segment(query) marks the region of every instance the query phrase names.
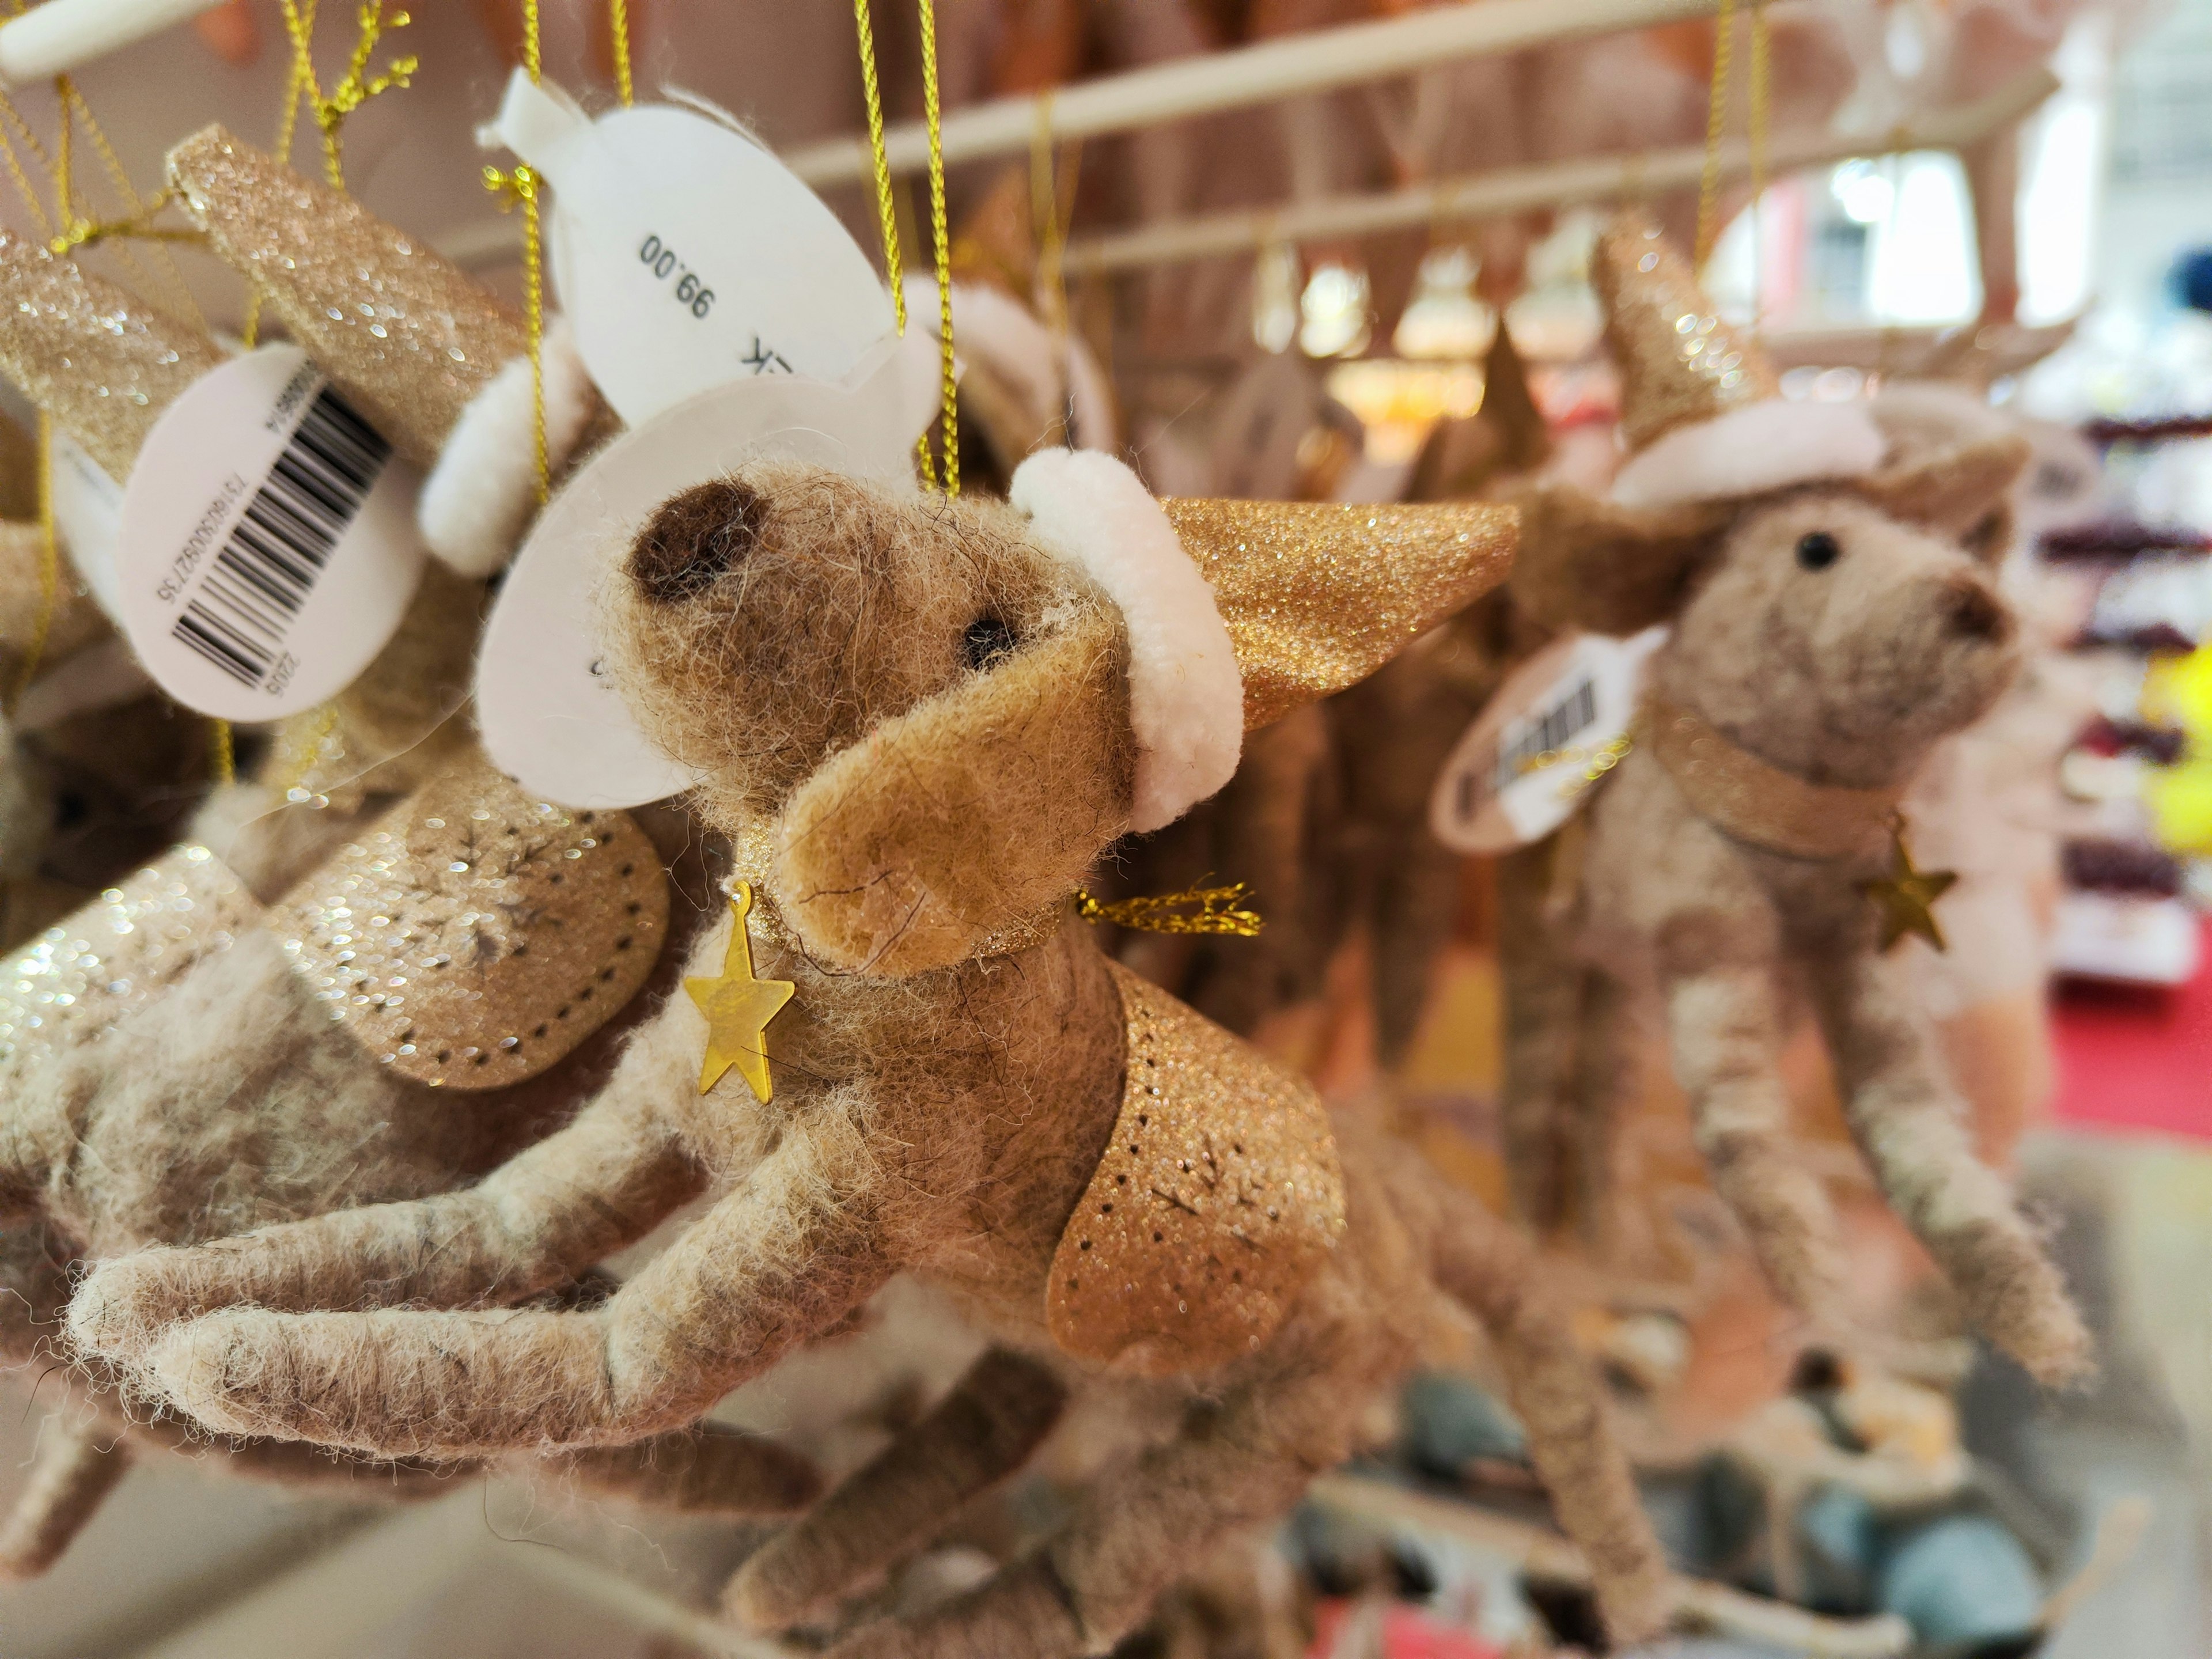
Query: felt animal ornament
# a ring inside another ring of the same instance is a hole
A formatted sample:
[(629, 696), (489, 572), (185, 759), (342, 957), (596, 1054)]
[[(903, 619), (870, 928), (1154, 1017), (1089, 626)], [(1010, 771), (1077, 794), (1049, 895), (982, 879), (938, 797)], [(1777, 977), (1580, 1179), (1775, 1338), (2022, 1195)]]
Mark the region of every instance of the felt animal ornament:
[[(532, 800), (479, 760), (466, 757), (368, 826), (291, 891), (266, 907), (206, 848), (183, 846), (52, 927), (0, 969), (0, 1215), (18, 1293), (0, 1296), (0, 1345), (19, 1364), (58, 1342), (68, 1264), (151, 1243), (199, 1240), (351, 1203), (428, 1195), (471, 1178), (544, 1129), (603, 1077), (623, 1008), (653, 974), (670, 911), (662, 854), (627, 813), (573, 813)], [(31, 1572), (50, 1563), (131, 1450), (177, 1442), (183, 1429), (136, 1422), (98, 1365), (93, 1403), (44, 1445), (44, 1463), (9, 1532), (17, 1547), (0, 1569)], [(775, 1510), (811, 1495), (808, 1467), (772, 1443), (707, 1434), (665, 1437), (576, 1473), (698, 1507)], [(248, 1444), (233, 1470), (286, 1480), (334, 1478), (329, 1459), (294, 1445)], [(407, 1491), (453, 1472), (420, 1458), (385, 1469)]]
[(2008, 437), (1890, 465), (1884, 434), (1860, 404), (1785, 402), (1759, 349), (1716, 317), (1656, 232), (1629, 221), (1601, 237), (1594, 270), (1622, 377), (1626, 459), (1607, 501), (1554, 487), (1524, 499), (1526, 550), (1513, 593), (1540, 622), (1626, 635), (1664, 621), (1673, 632), (1650, 663), (1647, 703), (1631, 749), (1590, 806), (1580, 885), (1588, 962), (1583, 994), (1560, 997), (1561, 1043), (1597, 1086), (1526, 1111), (1572, 1137), (1604, 1114), (1620, 966), (1647, 954), (1657, 973), (1674, 1059), (1713, 1179), (1785, 1300), (1818, 1314), (1832, 1309), (1841, 1268), (1825, 1194), (1789, 1150), (1778, 1050), (1787, 981), (1802, 977), (1824, 1030), (1848, 1121), (1882, 1192), (1958, 1289), (1974, 1322), (2041, 1379), (2060, 1382), (2087, 1365), (2088, 1340), (2058, 1277), (2002, 1179), (1974, 1159), (1959, 1100), (1894, 950), (1942, 942), (1932, 905), (1948, 878), (1911, 864), (1899, 804), (1930, 746), (1981, 715), (2003, 691), (2016, 665), (2016, 626), (1987, 568), (2025, 446)]
[[(484, 1455), (506, 1448), (617, 1444), (678, 1427), (907, 1270), (946, 1289), (1004, 1341), (1188, 1408), (1174, 1439), (1094, 1484), (1041, 1551), (923, 1620), (864, 1631), (842, 1652), (1071, 1654), (1109, 1646), (1216, 1534), (1282, 1514), (1315, 1472), (1345, 1456), (1369, 1401), (1396, 1385), (1430, 1318), (1456, 1304), (1488, 1326), (1563, 1522), (1591, 1556), (1616, 1632), (1638, 1638), (1662, 1621), (1662, 1570), (1593, 1381), (1521, 1242), (1411, 1152), (1332, 1121), (1307, 1086), (1103, 956), (1067, 899), (1124, 830), (1157, 829), (1225, 781), (1244, 732), (1354, 680), (1498, 578), (1514, 539), (1510, 511), (1158, 501), (1110, 457), (1051, 450), (1025, 462), (1007, 504), (915, 495), (787, 460), (748, 462), (650, 508), (602, 592), (611, 670), (653, 741), (698, 774), (697, 802), (734, 845), (733, 915), (694, 951), (684, 988), (629, 1045), (611, 1082), (571, 1125), (469, 1189), (106, 1262), (84, 1283), (70, 1316), (76, 1339), (207, 1425), (392, 1455)], [(748, 1567), (729, 1597), (737, 1612), (774, 1624), (837, 1588), (795, 1568), (863, 1554), (807, 1523)], [(708, 1192), (714, 1203), (600, 1309), (565, 1314), (501, 1307), (567, 1278)], [(951, 1425), (919, 1460), (945, 1478), (892, 1483), (903, 1498), (823, 1512), (896, 1514), (900, 1542), (921, 1542), (999, 1459)]]
[[(216, 125), (173, 148), (166, 163), (172, 188), (216, 253), (251, 281), (264, 307), (402, 459), (425, 471), (416, 515), (423, 544), (434, 556), (393, 639), (331, 708), (294, 718), (277, 734), (260, 781), (264, 797), (298, 787), (324, 794), (343, 781), (388, 796), (413, 786), (451, 757), (464, 739), (458, 726), (423, 741), (465, 700), (485, 598), (481, 583), (505, 566), (536, 507), (536, 458), (529, 335), (522, 315), (416, 237), (375, 216), (348, 194), (295, 171)], [(547, 332), (543, 354), (546, 462), (553, 476), (616, 428), (557, 322)]]

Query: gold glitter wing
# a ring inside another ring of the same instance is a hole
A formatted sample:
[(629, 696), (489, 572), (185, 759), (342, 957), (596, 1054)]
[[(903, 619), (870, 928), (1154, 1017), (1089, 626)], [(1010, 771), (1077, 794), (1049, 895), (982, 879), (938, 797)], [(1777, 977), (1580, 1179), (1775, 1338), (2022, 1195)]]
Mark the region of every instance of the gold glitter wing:
[(466, 404), (507, 362), (529, 349), (523, 317), (422, 240), (382, 221), (347, 195), (300, 173), (214, 125), (173, 148), (167, 159), (169, 179), (218, 257), (252, 281), (299, 343), (401, 454), (418, 466), (429, 467)]
[(56, 421), (118, 484), (126, 480), (143, 441), (161, 413), (188, 386), (225, 359), (214, 341), (147, 306), (118, 286), (5, 232), (0, 232), (0, 372)]
[(623, 1007), (648, 978), (667, 929), (667, 884), (656, 850), (626, 813), (565, 810), (531, 798), (481, 760), (473, 757), (434, 779), (276, 903), (270, 917), (297, 971), (368, 1052), (407, 1076), (431, 1085), (478, 1091), (523, 1081), (555, 1064)]
[(1518, 519), (1514, 508), (1470, 503), (1372, 506), (1171, 498), (1162, 503), (1179, 537), (1212, 587), (1243, 677), (1246, 730), (1256, 730), (1297, 708), (1349, 687), (1505, 579), (1516, 545)]
[(1632, 214), (1618, 221), (1601, 234), (1592, 256), (1590, 277), (1607, 319), (1607, 338), (1621, 374), (1621, 427), (1631, 448), (1638, 449), (1680, 425), (1707, 420), (1735, 407), (1779, 397), (1779, 380), (1757, 342), (1739, 335), (1717, 314), (1686, 263), (1665, 242), (1656, 228)]
[(202, 959), (229, 948), (236, 937), (259, 919), (260, 908), (241, 881), (205, 848), (185, 845), (129, 877), (13, 954), (0, 969), (0, 1089), (61, 1049), (88, 1042), (167, 990)]
[(1343, 1180), (1326, 1110), (1309, 1085), (1138, 975), (1109, 961), (1123, 1003), (1127, 1041), (1124, 1097), (1111, 1141), (1056, 1249), (1047, 1292), (1048, 1326), (1055, 1342), (1072, 1356), (1162, 1376), (1216, 1368), (1256, 1349), (1267, 1341), (1345, 1231)]

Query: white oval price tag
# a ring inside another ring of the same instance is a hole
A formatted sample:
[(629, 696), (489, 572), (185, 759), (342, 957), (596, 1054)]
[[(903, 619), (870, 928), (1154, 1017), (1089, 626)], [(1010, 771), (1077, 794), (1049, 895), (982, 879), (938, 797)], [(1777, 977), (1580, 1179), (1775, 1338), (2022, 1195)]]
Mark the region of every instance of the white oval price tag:
[(1496, 854), (1533, 843), (1559, 828), (1587, 799), (1591, 783), (1611, 765), (1611, 745), (1628, 732), (1638, 709), (1645, 662), (1665, 640), (1667, 629), (1656, 626), (1626, 640), (1575, 633), (1555, 641), (1514, 672), (1460, 739), (1434, 786), (1431, 804), (1431, 830), (1447, 848), (1466, 854)]
[(349, 684), (394, 634), (420, 577), (425, 556), (413, 527), (416, 477), (294, 345), (272, 345), (219, 366), (187, 389), (155, 424), (125, 489), (114, 552), (122, 627), (147, 672), (176, 701), (217, 718), (252, 723), (277, 719), (316, 705)]
[(592, 119), (565, 95), (516, 71), (489, 132), (552, 185), (548, 237), (554, 280), (583, 362), (611, 405), (632, 428), (718, 384), (762, 376), (795, 375), (833, 382), (846, 375), (892, 324), (890, 297), (870, 261), (830, 209), (776, 158), (740, 131), (698, 111), (663, 104), (617, 108)]

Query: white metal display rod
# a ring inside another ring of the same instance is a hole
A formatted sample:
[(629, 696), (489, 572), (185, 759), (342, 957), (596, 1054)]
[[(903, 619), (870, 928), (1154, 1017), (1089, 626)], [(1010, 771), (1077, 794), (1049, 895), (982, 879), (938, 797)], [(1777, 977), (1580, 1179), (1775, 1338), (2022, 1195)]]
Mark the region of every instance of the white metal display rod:
[[(1507, 52), (1557, 40), (1626, 30), (1711, 15), (1719, 0), (1468, 0), (1392, 19), (1292, 35), (1225, 52), (1203, 54), (1067, 86), (1043, 94), (998, 100), (948, 113), (940, 126), (946, 162), (1026, 153), (1043, 131), (1055, 141), (1091, 137), (1382, 79), (1470, 58)], [(817, 189), (866, 179), (873, 169), (866, 137), (854, 135), (794, 150), (782, 158), (802, 179)], [(895, 173), (917, 172), (929, 161), (926, 128), (915, 121), (891, 128), (884, 134), (889, 165)]]
[(222, 0), (49, 0), (0, 25), (0, 85), (14, 87), (64, 74), (212, 9)]
[[(1543, 208), (1633, 198), (1698, 184), (1705, 159), (1702, 145), (1633, 156), (1593, 157), (1462, 176), (1377, 194), (1345, 195), (1143, 225), (1129, 230), (1070, 240), (1064, 252), (1063, 270), (1070, 276), (1148, 267), (1240, 252), (1273, 243), (1358, 236), (1441, 221), (1474, 221)], [(1960, 149), (2023, 118), (2057, 88), (2057, 79), (2044, 68), (2027, 70), (1986, 97), (1878, 132), (1846, 136), (1814, 134), (1777, 140), (1771, 144), (1766, 165), (1771, 176), (1819, 164), (1910, 149)], [(1722, 146), (1721, 170), (1732, 177), (1749, 172), (1748, 146), (1739, 142)]]

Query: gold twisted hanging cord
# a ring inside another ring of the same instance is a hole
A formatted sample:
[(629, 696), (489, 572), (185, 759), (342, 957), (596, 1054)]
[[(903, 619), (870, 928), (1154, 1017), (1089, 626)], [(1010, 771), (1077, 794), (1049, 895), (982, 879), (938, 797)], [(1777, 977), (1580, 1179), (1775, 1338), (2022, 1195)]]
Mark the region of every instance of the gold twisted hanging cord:
[(1735, 0), (1719, 0), (1704, 161), (1701, 175), (1695, 236), (1694, 268), (1701, 270), (1710, 255), (1717, 230), (1717, 213), (1721, 170), (1720, 143), (1726, 126), (1733, 55)]
[[(951, 248), (947, 229), (933, 8), (933, 0), (919, 0), (926, 120), (929, 142), (929, 169), (939, 307), (945, 494), (957, 496), (959, 488), (956, 372), (951, 296)], [(854, 0), (855, 23), (882, 238), (896, 332), (903, 337), (908, 323), (895, 193), (884, 141), (883, 108), (868, 0)], [(918, 465), (926, 488), (937, 488), (937, 473), (926, 432), (917, 441)]]
[(610, 0), (610, 24), (611, 52), (618, 100), (626, 108), (634, 105), (634, 87), (629, 20), (628, 0)]
[[(550, 464), (546, 428), (543, 348), (544, 321), (541, 179), (526, 162), (520, 162), (509, 171), (487, 166), (482, 173), (486, 187), (503, 196), (502, 208), (520, 203), (524, 215), (525, 310), (532, 390), (532, 452), (535, 499), (541, 508), (550, 498)], [(533, 84), (542, 82), (540, 0), (524, 0), (524, 67)], [(618, 60), (626, 80), (628, 57), (625, 27), (617, 31)]]
[(1748, 138), (1753, 255), (1753, 326), (1755, 336), (1764, 329), (1764, 249), (1763, 202), (1767, 179), (1770, 99), (1770, 27), (1766, 0), (1752, 0), (1751, 49), (1748, 118)]
[(1073, 895), (1078, 916), (1094, 923), (1103, 921), (1137, 930), (1170, 934), (1220, 934), (1254, 938), (1264, 929), (1264, 918), (1245, 903), (1251, 895), (1246, 884), (1241, 882), (1218, 887), (1196, 887), (1170, 894), (1103, 902), (1080, 888)]
[[(940, 316), (944, 490), (948, 498), (958, 495), (960, 481), (950, 246), (944, 161), (941, 143), (939, 94), (933, 0), (919, 0), (925, 115), (928, 139), (932, 223)], [(923, 449), (925, 481), (928, 479), (927, 439)]]

